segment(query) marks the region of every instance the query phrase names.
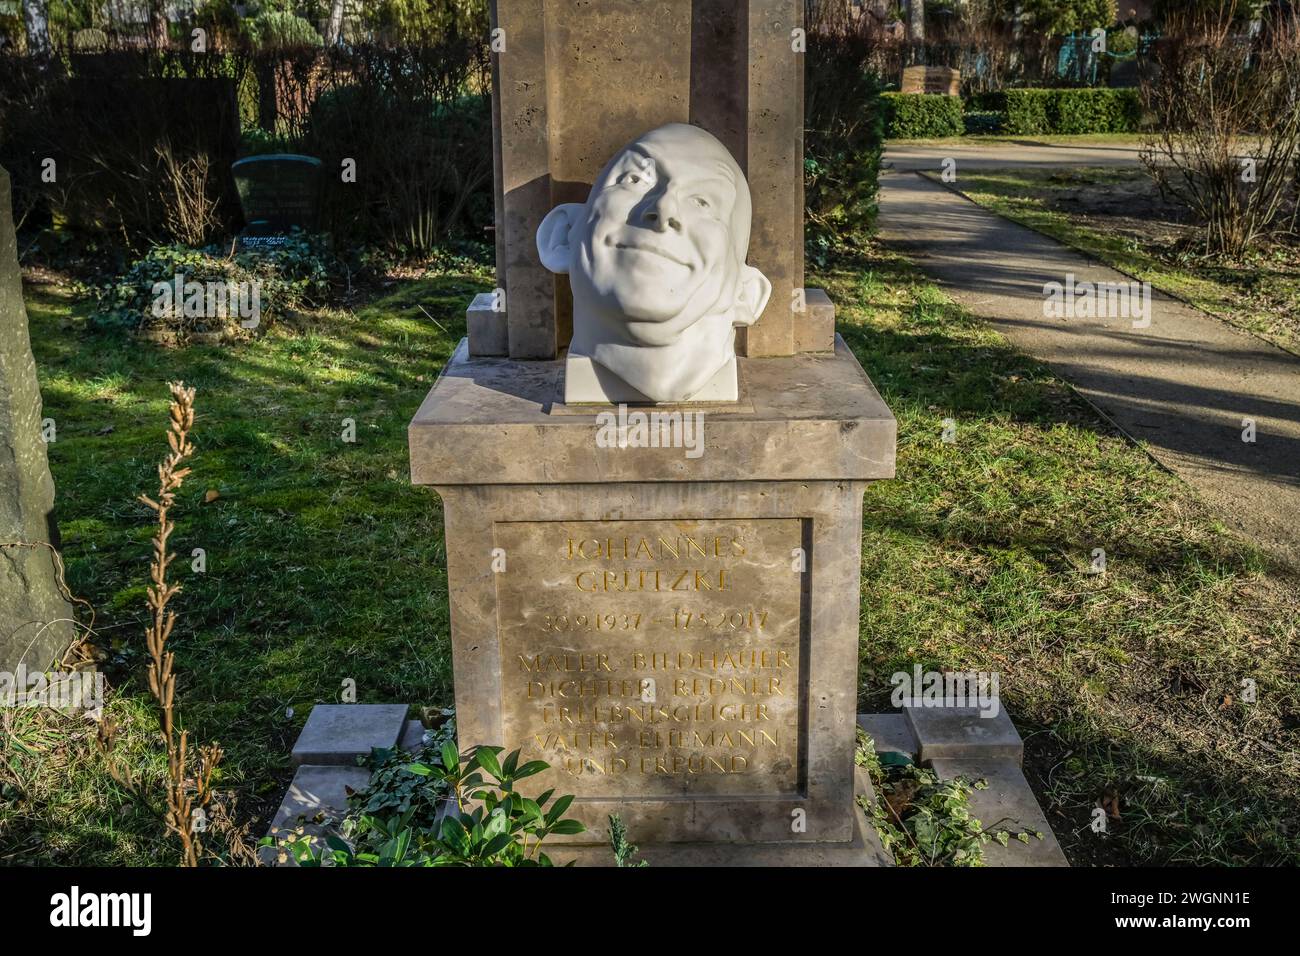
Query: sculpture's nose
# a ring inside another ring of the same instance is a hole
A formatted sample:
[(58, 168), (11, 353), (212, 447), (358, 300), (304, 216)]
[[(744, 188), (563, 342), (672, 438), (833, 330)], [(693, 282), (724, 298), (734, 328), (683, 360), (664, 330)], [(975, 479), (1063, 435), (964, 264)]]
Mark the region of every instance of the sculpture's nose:
[(649, 202), (644, 208), (642, 219), (649, 226), (659, 232), (664, 232), (670, 229), (679, 233), (681, 229), (677, 202), (670, 189), (663, 189), (656, 195), (649, 198)]

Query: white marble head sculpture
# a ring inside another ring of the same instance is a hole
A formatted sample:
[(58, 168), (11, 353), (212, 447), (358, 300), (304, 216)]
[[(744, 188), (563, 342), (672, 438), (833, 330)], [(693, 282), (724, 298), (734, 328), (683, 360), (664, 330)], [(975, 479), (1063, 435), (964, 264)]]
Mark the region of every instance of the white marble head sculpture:
[(751, 199), (746, 179), (728, 150), (709, 132), (686, 124), (667, 124), (644, 134), (617, 153), (598, 176), (585, 204), (562, 204), (547, 214), (536, 235), (541, 262), (552, 272), (569, 274), (573, 297), (573, 335), (566, 367), (565, 402), (628, 402), (733, 401), (738, 398), (734, 347), (735, 327), (752, 325), (765, 308), (772, 286), (760, 271), (745, 264), (751, 225)]

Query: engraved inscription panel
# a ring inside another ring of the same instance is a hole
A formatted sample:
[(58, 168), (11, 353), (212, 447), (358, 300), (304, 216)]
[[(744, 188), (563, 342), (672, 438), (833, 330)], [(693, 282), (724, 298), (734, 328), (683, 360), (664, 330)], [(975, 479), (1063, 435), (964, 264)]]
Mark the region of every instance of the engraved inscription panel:
[(501, 656), (503, 745), (522, 748), (522, 759), (545, 759), (556, 771), (548, 783), (580, 797), (647, 797), (798, 794), (800, 787), (801, 682), (802, 524), (800, 519), (502, 522), (494, 525), (494, 546), (505, 567), (495, 575)]

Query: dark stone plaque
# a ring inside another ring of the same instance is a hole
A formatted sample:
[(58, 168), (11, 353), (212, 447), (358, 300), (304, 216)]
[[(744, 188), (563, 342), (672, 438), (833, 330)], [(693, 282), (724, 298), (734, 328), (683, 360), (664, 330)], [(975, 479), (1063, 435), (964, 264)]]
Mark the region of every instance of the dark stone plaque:
[(272, 245), (275, 238), (282, 237), (295, 227), (308, 231), (316, 230), (318, 222), (321, 161), (313, 157), (291, 154), (268, 154), (248, 157), (235, 162), (232, 168), (246, 225), (241, 241), (247, 246)]

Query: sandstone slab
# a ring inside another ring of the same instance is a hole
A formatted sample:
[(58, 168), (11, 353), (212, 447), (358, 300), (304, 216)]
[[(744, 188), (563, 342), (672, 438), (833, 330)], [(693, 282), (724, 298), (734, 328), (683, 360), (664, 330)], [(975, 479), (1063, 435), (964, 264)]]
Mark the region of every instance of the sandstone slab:
[[(368, 785), (370, 772), (363, 767), (349, 766), (307, 765), (299, 767), (273, 819), (268, 835), (283, 841), (294, 835), (307, 839), (315, 849), (319, 849), (324, 835), (336, 829), (347, 810), (347, 798), (350, 791), (360, 791)], [(282, 862), (276, 849), (264, 847), (257, 852), (263, 865), (293, 865), (292, 856), (288, 854)]]
[(903, 755), (914, 761), (917, 759), (918, 746), (903, 713), (880, 713), (878, 714), (859, 714), (857, 720), (858, 724), (871, 739), (878, 753), (888, 752)]
[[(1069, 864), (1051, 827), (1017, 761), (984, 756), (973, 759), (933, 759), (929, 764), (943, 780), (961, 776), (969, 781), (984, 780), (988, 785), (986, 789), (973, 790), (970, 799), (970, 813), (989, 831), (1006, 830), (1013, 833), (1028, 832), (1030, 836), (1026, 844), (1012, 836), (1005, 847), (992, 840), (984, 847), (985, 863), (989, 867), (1065, 866)], [(1036, 838), (1035, 833), (1041, 833), (1042, 839)]]
[(917, 743), (918, 759), (922, 762), (946, 758), (975, 759), (1009, 759), (1019, 766), (1023, 759), (1023, 742), (1005, 709), (999, 709), (995, 715), (986, 716), (976, 707), (918, 707), (904, 706), (903, 711), (910, 730)]
[(406, 727), (407, 704), (350, 704), (334, 705), (318, 704), (313, 709), (292, 751), (291, 758), (294, 765), (333, 765), (354, 766), (358, 757), (368, 756), (373, 748), (387, 749), (396, 746)]

